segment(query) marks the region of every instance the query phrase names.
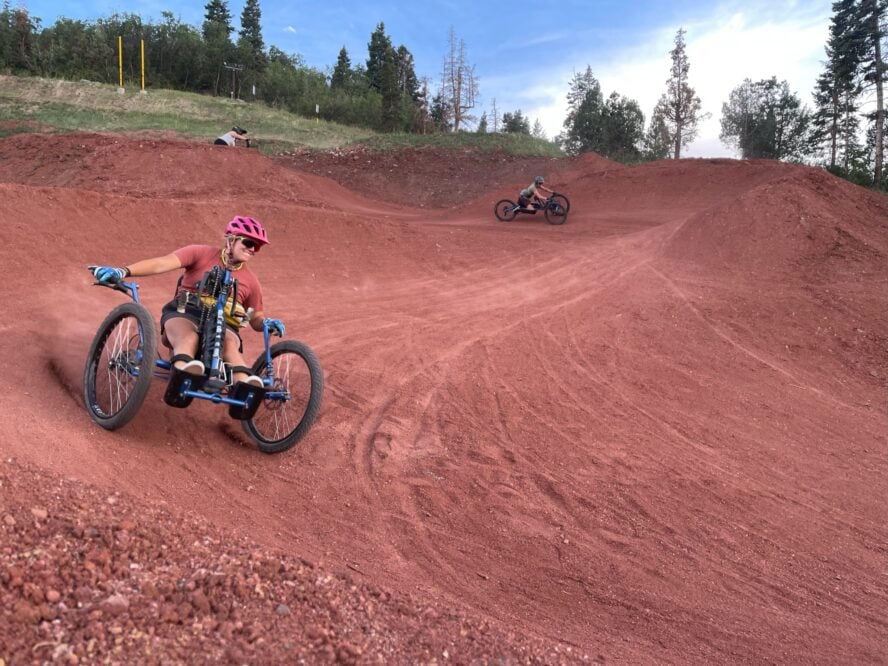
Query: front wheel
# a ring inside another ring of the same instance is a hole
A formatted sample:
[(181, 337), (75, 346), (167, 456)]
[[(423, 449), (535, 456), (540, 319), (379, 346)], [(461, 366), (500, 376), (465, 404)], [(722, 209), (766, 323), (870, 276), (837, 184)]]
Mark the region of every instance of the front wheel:
[(562, 224), (566, 221), (567, 211), (563, 205), (556, 200), (552, 200), (547, 203), (545, 210), (545, 216), (546, 220), (549, 224), (556, 225)]
[(550, 201), (555, 202), (559, 204), (563, 207), (565, 216), (569, 211), (571, 206), (569, 199), (564, 195), (559, 193), (555, 193), (550, 196)]
[(510, 200), (504, 199), (498, 202), (495, 206), (495, 216), (501, 221), (511, 221), (516, 217), (517, 204)]
[(136, 414), (144, 401), (150, 386), (156, 358), (157, 335), (153, 319), (146, 309), (138, 303), (125, 303), (112, 310), (99, 327), (90, 348), (84, 373), (83, 383), (84, 401), (90, 415), (97, 424), (108, 430), (115, 430), (127, 424)]
[(267, 367), (265, 354), (261, 355), (253, 365), (252, 372), (264, 378), (271, 375), (274, 381), (267, 389), (263, 403), (253, 417), (242, 422), (244, 430), (257, 444), (259, 450), (265, 453), (278, 453), (291, 448), (309, 431), (319, 412), (322, 400), (324, 381), (321, 366), (313, 351), (305, 344), (295, 341), (281, 341), (271, 347), (271, 367)]

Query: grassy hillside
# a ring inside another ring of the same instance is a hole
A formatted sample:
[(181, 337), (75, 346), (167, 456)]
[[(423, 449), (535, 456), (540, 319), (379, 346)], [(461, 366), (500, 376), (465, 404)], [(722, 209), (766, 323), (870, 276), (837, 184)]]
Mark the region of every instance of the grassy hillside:
[(36, 131), (64, 132), (69, 131), (132, 131), (155, 130), (174, 133), (188, 138), (210, 141), (233, 125), (245, 126), (256, 139), (263, 153), (274, 154), (300, 147), (323, 150), (361, 142), (379, 150), (430, 144), (456, 148), (475, 146), (487, 150), (501, 149), (514, 154), (557, 156), (561, 153), (552, 143), (526, 136), (496, 134), (482, 135), (469, 134), (439, 135), (380, 134), (371, 130), (303, 117), (258, 102), (254, 103), (169, 90), (153, 89), (143, 94), (131, 88), (119, 95), (116, 85), (83, 81), (77, 82), (29, 77), (0, 76), (0, 137), (19, 132)]

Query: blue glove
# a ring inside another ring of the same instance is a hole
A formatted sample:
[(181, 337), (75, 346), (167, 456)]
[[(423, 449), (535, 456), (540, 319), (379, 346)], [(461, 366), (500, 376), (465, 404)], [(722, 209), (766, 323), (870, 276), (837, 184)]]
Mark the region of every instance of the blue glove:
[(119, 268), (104, 266), (98, 266), (93, 269), (93, 274), (95, 278), (99, 283), (107, 285), (113, 285), (118, 283), (126, 277), (128, 272), (123, 268)]
[(285, 327), (282, 321), (275, 319), (267, 318), (264, 320), (265, 326), (266, 325), (270, 335), (276, 335), (279, 337), (283, 337), (285, 333)]

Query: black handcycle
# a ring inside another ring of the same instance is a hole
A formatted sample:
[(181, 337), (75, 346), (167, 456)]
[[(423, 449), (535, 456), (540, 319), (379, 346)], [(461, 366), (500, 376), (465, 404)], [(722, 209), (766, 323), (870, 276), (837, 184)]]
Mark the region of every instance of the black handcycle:
[(324, 382), (321, 366), (314, 352), (302, 342), (287, 340), (271, 345), (268, 324), (263, 325), (264, 350), (253, 363), (250, 371), (262, 379), (262, 388), (243, 382), (234, 383), (232, 367), (222, 359), (228, 302), (237, 303), (237, 282), (229, 270), (217, 267), (205, 275), (193, 296), (200, 310), (198, 358), (204, 363), (204, 375), (193, 375), (173, 368), (171, 361), (158, 354), (158, 335), (153, 317), (141, 303), (137, 282), (95, 283), (124, 293), (132, 299), (114, 308), (101, 323), (90, 346), (83, 378), (83, 395), (88, 412), (95, 423), (109, 431), (121, 428), (132, 420), (145, 400), (153, 377), (168, 382), (164, 400), (174, 407), (186, 407), (196, 398), (228, 406), (230, 417), (241, 421), (243, 429), (263, 453), (278, 453), (290, 448), (306, 435), (317, 417), (321, 406)]
[(494, 209), (496, 217), (501, 221), (510, 221), (520, 214), (535, 214), (542, 209), (546, 220), (549, 224), (558, 225), (565, 223), (570, 207), (570, 202), (564, 194), (554, 193), (548, 197), (543, 205), (533, 202), (530, 207), (523, 207), (510, 199), (503, 199), (497, 202)]

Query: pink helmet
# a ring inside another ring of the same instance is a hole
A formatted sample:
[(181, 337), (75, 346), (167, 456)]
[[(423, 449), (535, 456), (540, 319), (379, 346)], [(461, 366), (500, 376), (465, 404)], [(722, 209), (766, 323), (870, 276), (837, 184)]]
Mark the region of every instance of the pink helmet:
[(267, 244), (269, 243), (266, 231), (260, 222), (252, 217), (236, 216), (227, 224), (226, 233), (252, 239), (261, 244)]

